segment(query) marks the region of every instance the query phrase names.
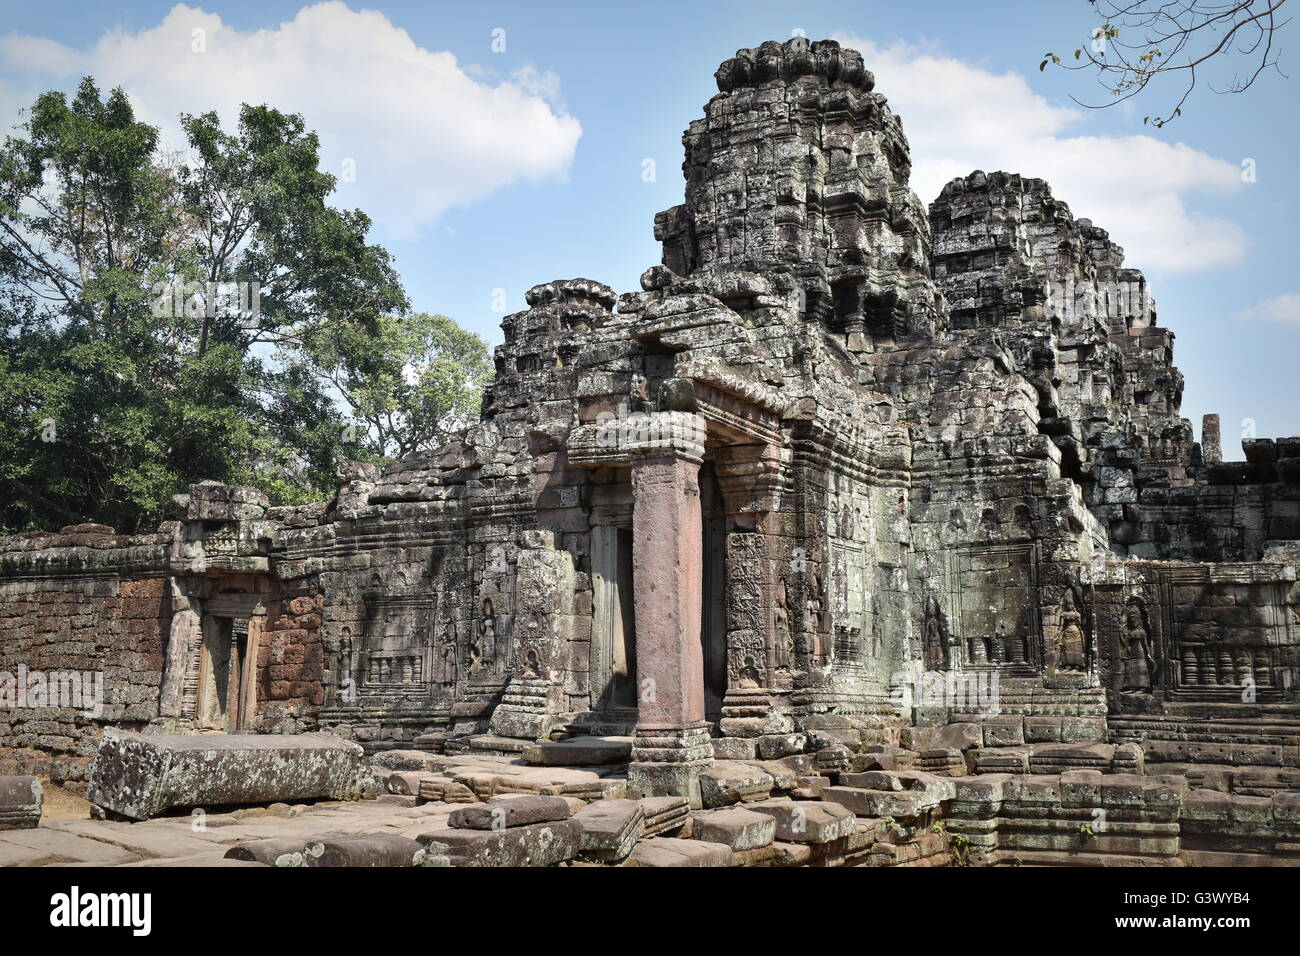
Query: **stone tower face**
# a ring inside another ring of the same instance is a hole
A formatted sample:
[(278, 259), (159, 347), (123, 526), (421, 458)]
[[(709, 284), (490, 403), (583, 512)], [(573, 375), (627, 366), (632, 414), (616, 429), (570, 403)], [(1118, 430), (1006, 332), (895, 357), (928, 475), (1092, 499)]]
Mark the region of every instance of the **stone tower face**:
[(835, 330), (886, 338), (932, 334), (938, 317), (929, 272), (929, 234), (924, 207), (908, 186), (910, 156), (901, 123), (874, 88), (874, 79), (858, 52), (841, 48), (837, 42), (797, 39), (740, 50), (716, 71), (719, 92), (705, 107), (705, 118), (692, 122), (685, 134), (685, 202), (656, 216), (655, 235), (663, 244), (663, 264), (680, 275), (733, 270), (790, 275), (804, 295), (805, 313)]

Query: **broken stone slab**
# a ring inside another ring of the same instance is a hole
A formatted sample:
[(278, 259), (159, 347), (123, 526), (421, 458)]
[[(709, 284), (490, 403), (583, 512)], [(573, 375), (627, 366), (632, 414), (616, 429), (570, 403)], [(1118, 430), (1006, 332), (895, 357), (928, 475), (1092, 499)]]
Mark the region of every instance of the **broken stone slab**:
[(797, 777), (795, 788), (791, 788), (790, 795), (801, 800), (816, 800), (820, 798), (820, 793), (826, 786), (830, 786), (833, 782), (828, 777), (812, 774)]
[(230, 848), (225, 855), (227, 859), (249, 861), (282, 868), (311, 867), (315, 868), (338, 867), (408, 867), (421, 865), (427, 853), (426, 848), (415, 840), (397, 834), (382, 833), (378, 834), (322, 834), (307, 838), (282, 838), (246, 842)]
[(820, 799), (841, 805), (857, 816), (868, 818), (891, 816), (897, 819), (911, 819), (923, 812), (920, 795), (838, 786), (823, 788)]
[(775, 838), (776, 826), (775, 820), (770, 816), (737, 807), (702, 812), (694, 817), (691, 835), (692, 839), (725, 845), (736, 851), (752, 850), (770, 845)]
[(632, 737), (613, 737), (579, 736), (567, 740), (530, 744), (522, 750), (521, 759), (530, 765), (549, 766), (590, 766), (624, 764), (631, 759)]
[(869, 789), (847, 786), (836, 786), (823, 789), (821, 799), (843, 806), (858, 816), (867, 817), (891, 816), (897, 819), (912, 818), (923, 812), (938, 808), (944, 802), (955, 798), (956, 789), (951, 779), (920, 772), (910, 771), (888, 775), (898, 778), (904, 787), (901, 791), (893, 790)]
[(896, 772), (876, 771), (865, 771), (867, 772), (841, 774), (840, 783), (844, 786), (875, 790), (896, 791), (904, 790), (904, 782)]
[(39, 825), (43, 807), (43, 792), (40, 782), (33, 776), (2, 776), (0, 780), (0, 830), (33, 828)]
[(807, 734), (797, 733), (789, 734), (774, 734), (764, 735), (757, 738), (757, 748), (759, 756), (764, 760), (775, 760), (792, 755), (802, 753), (808, 744)]
[(455, 829), (497, 830), (568, 819), (571, 814), (570, 804), (565, 799), (555, 796), (525, 795), (506, 799), (494, 799), (484, 803), (459, 808), (451, 813), (448, 823)]
[(689, 801), (684, 797), (674, 796), (644, 798), (641, 802), (645, 816), (645, 836), (652, 837), (667, 833), (679, 833), (689, 819)]
[(822, 748), (815, 753), (818, 772), (823, 775), (836, 774), (850, 770), (852, 763), (853, 753), (845, 745), (836, 743)]
[(416, 837), (422, 845), (440, 844), (446, 848), (440, 855), (445, 855), (453, 867), (541, 867), (555, 865), (577, 856), (581, 849), (582, 824), (570, 819), (497, 830), (444, 829), (427, 832)]
[(962, 751), (982, 747), (982, 732), (979, 724), (968, 722), (959, 722), (946, 725), (938, 730), (928, 743), (926, 749), (956, 749)]
[(700, 775), (701, 798), (705, 808), (714, 808), (742, 802), (763, 799), (770, 794), (774, 781), (770, 774), (751, 765), (734, 761), (718, 761), (712, 766), (702, 771)]
[(427, 780), (447, 780), (444, 776), (429, 771), (398, 770), (388, 773), (386, 780), (386, 786), (389, 794), (418, 797), (422, 783)]
[(245, 842), (232, 847), (225, 853), (225, 857), (232, 860), (249, 861), (282, 868), (293, 868), (309, 866), (309, 861), (323, 853), (322, 835), (311, 839), (295, 838), (275, 838)]
[(433, 771), (441, 769), (441, 762), (437, 760), (437, 755), (429, 751), (417, 750), (392, 750), (379, 753), (372, 757), (372, 763), (377, 767), (392, 771)]
[(345, 835), (321, 840), (322, 850), (308, 865), (314, 867), (409, 867), (422, 865), (428, 850), (414, 839), (394, 833)]
[(733, 851), (725, 845), (695, 840), (656, 837), (640, 841), (632, 852), (625, 865), (639, 867), (727, 867), (733, 864)]
[(716, 760), (752, 760), (757, 758), (758, 752), (757, 738), (722, 737), (710, 739)]
[(645, 809), (641, 801), (626, 799), (598, 801), (588, 805), (576, 813), (572, 818), (582, 826), (580, 847), (584, 857), (602, 861), (617, 861), (628, 857), (645, 830)]
[(850, 810), (838, 804), (807, 801), (798, 802), (776, 799), (746, 805), (745, 810), (771, 816), (776, 824), (775, 839), (783, 842), (815, 844), (825, 844), (851, 835), (856, 829), (856, 819)]
[(324, 734), (280, 735), (148, 735), (106, 728), (92, 770), (86, 797), (94, 804), (131, 819), (144, 820), (171, 808), (207, 807), (316, 799), (356, 800), (370, 775), (360, 745)]
[(418, 797), (421, 801), (453, 803), (476, 803), (478, 799), (473, 790), (464, 784), (447, 777), (431, 776), (420, 781)]

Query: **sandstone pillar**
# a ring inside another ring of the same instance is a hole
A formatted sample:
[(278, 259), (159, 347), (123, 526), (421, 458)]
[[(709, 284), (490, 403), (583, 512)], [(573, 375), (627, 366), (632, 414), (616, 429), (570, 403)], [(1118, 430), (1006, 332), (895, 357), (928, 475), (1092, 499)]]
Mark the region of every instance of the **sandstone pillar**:
[(701, 616), (702, 525), (698, 475), (703, 453), (704, 421), (696, 414), (666, 411), (635, 420), (627, 445), (632, 454), (634, 599), (636, 619), (638, 717), (629, 772), (629, 785), (647, 795), (684, 795), (694, 807), (700, 806), (699, 772), (713, 763), (705, 717)]
[(1220, 418), (1219, 414), (1207, 414), (1203, 416), (1202, 431), (1202, 457), (1206, 464), (1217, 463), (1223, 460), (1221, 439)]
[(172, 613), (163, 680), (160, 690), (159, 714), (163, 718), (177, 719), (182, 715), (185, 679), (194, 650), (202, 638), (201, 600), (193, 596), (194, 586), (191, 581), (172, 577), (169, 581), (172, 604)]

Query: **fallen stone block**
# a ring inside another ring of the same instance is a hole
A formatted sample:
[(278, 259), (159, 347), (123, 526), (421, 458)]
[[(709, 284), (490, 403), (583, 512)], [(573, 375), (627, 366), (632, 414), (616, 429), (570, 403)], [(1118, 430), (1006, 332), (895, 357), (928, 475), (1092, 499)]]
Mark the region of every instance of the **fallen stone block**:
[(845, 746), (841, 744), (834, 744), (821, 749), (816, 752), (816, 764), (819, 773), (823, 775), (837, 774), (851, 769), (853, 753)]
[(458, 829), (497, 830), (567, 819), (571, 814), (571, 807), (564, 798), (552, 796), (525, 795), (506, 799), (494, 799), (485, 803), (460, 808), (452, 812), (448, 821), (450, 826)]
[(704, 812), (694, 817), (691, 837), (696, 840), (725, 845), (736, 851), (752, 850), (770, 845), (775, 838), (776, 824), (772, 817), (746, 809), (736, 807)]
[(720, 761), (700, 773), (701, 799), (705, 808), (720, 807), (745, 801), (762, 799), (769, 795), (773, 785), (773, 778), (769, 773), (746, 764), (732, 761)]
[(389, 750), (376, 754), (371, 758), (371, 762), (378, 767), (394, 771), (429, 771), (439, 769), (433, 752), (421, 750)]
[(329, 833), (306, 838), (287, 838), (252, 841), (234, 846), (226, 852), (225, 857), (232, 860), (250, 861), (283, 868), (311, 867), (316, 868), (341, 867), (412, 867), (422, 863), (428, 850), (419, 842), (397, 834), (337, 834)]
[(757, 738), (757, 748), (759, 756), (764, 760), (776, 760), (790, 755), (802, 753), (807, 745), (808, 740), (807, 735), (798, 733), (791, 734), (764, 735)]
[(440, 780), (447, 779), (440, 775), (427, 771), (420, 771), (400, 770), (389, 773), (386, 780), (388, 793), (403, 796), (419, 796), (420, 786), (424, 780)]
[(427, 849), (417, 841), (395, 833), (361, 834), (332, 837), (321, 840), (322, 852), (315, 856), (307, 865), (313, 867), (407, 867), (422, 865)]
[(687, 798), (676, 796), (646, 798), (640, 801), (645, 815), (645, 836), (652, 837), (667, 833), (678, 833), (689, 820), (689, 803)]
[(954, 749), (963, 751), (981, 746), (983, 737), (980, 725), (975, 723), (967, 722), (951, 723), (939, 729), (924, 749)]
[(575, 813), (572, 819), (580, 824), (582, 828), (580, 844), (582, 855), (587, 858), (604, 861), (615, 861), (627, 858), (645, 830), (645, 809), (641, 801), (626, 799), (596, 801)]
[(417, 838), (421, 844), (439, 843), (447, 848), (442, 852), (453, 867), (541, 867), (554, 865), (577, 856), (581, 849), (582, 824), (570, 819), (497, 830), (443, 829), (421, 834)]
[(825, 787), (821, 795), (821, 800), (841, 805), (857, 816), (870, 818), (890, 816), (896, 819), (908, 819), (916, 817), (928, 807), (921, 793), (872, 790), (842, 786)]
[(632, 852), (625, 865), (639, 867), (731, 867), (733, 860), (732, 850), (727, 846), (703, 841), (658, 837), (641, 841)]
[(581, 736), (561, 741), (536, 743), (527, 745), (521, 753), (522, 760), (530, 765), (551, 766), (595, 766), (625, 764), (630, 760), (632, 743), (631, 737), (611, 737)]
[(110, 811), (141, 821), (171, 808), (205, 807), (314, 799), (357, 800), (364, 780), (370, 777), (360, 745), (322, 734), (282, 735), (147, 735), (107, 728), (92, 768), (87, 797), (91, 802)]
[(43, 790), (38, 780), (31, 776), (0, 776), (0, 830), (20, 829), (37, 827), (41, 818), (43, 805)]
[(840, 782), (844, 786), (875, 790), (900, 791), (904, 789), (904, 781), (896, 772), (876, 771), (868, 771), (860, 773), (846, 773), (841, 775)]
[(820, 798), (820, 793), (826, 786), (830, 786), (832, 782), (830, 778), (818, 775), (805, 775), (797, 778), (795, 787), (791, 788), (790, 795), (801, 800), (815, 800)]
[(284, 868), (304, 867), (310, 865), (309, 861), (323, 853), (323, 835), (312, 839), (294, 838), (279, 838), (251, 841), (231, 847), (224, 855), (228, 859), (254, 862)]
[(431, 802), (462, 803), (474, 803), (479, 801), (471, 787), (447, 777), (431, 777), (421, 780), (418, 796), (420, 800)]
[(746, 805), (745, 810), (770, 816), (776, 823), (775, 839), (783, 842), (815, 844), (825, 844), (851, 835), (855, 830), (856, 822), (853, 812), (839, 804), (807, 801), (769, 800)]
[(749, 760), (756, 759), (758, 754), (757, 738), (725, 737), (711, 739), (715, 760)]

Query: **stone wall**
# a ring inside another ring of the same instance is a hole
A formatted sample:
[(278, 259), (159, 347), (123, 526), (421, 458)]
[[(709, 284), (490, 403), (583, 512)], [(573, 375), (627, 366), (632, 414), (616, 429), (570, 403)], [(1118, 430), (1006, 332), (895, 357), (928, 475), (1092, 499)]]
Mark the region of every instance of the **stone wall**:
[(118, 537), (105, 527), (72, 526), (59, 535), (31, 535), (16, 539), (0, 539), (0, 559), (7, 576), (0, 586), (0, 748), (0, 773), (40, 773), (79, 789), (96, 747), (101, 726), (108, 724), (140, 729), (156, 716), (172, 606), (165, 577), (141, 576), (140, 561), (156, 551), (154, 536)]

